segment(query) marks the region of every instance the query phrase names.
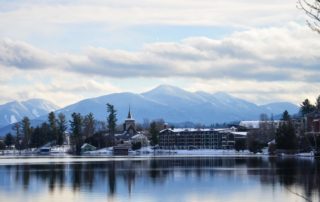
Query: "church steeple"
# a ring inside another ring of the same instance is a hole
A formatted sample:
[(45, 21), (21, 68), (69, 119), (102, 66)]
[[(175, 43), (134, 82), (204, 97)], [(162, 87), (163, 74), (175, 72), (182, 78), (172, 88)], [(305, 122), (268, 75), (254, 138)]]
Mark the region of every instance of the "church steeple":
[(132, 119), (130, 106), (129, 104), (129, 110), (128, 114), (127, 119)]
[(129, 104), (129, 109), (127, 118), (125, 120), (124, 125), (124, 129), (125, 133), (130, 134), (132, 137), (132, 135), (136, 134), (135, 120), (133, 118), (131, 112), (131, 108)]

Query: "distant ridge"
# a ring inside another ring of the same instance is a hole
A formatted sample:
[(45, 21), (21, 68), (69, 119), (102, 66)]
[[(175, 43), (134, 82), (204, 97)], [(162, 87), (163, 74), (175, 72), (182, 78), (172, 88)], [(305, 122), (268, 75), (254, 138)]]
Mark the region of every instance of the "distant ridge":
[(27, 116), (31, 119), (39, 118), (40, 117), (47, 114), (48, 112), (57, 110), (59, 107), (55, 105), (49, 101), (41, 99), (32, 99), (24, 101), (18, 102), (20, 101), (14, 101), (10, 102), (0, 105), (0, 128), (16, 122), (22, 120), (23, 116)]
[(281, 114), (284, 110), (288, 110), (290, 114), (298, 113), (298, 106), (288, 102), (273, 103), (260, 106), (245, 100), (235, 97), (223, 92), (220, 92), (212, 94), (200, 91), (196, 92), (190, 92), (174, 86), (166, 85), (161, 85), (151, 90), (140, 94), (126, 92), (122, 93), (115, 93), (94, 98), (86, 99), (58, 110), (57, 112), (65, 113), (69, 118), (73, 112), (78, 112), (84, 115), (93, 112), (97, 120), (106, 120), (106, 103), (110, 103), (114, 105), (118, 112), (118, 118), (119, 122), (123, 121), (126, 117), (129, 105), (135, 118), (139, 122), (143, 122), (144, 118), (149, 120), (161, 118), (165, 119), (165, 121), (173, 123), (190, 122), (206, 124), (227, 122), (245, 120), (253, 120), (258, 119), (261, 113), (265, 113), (269, 115), (274, 114)]
[[(174, 86), (166, 85), (161, 85), (151, 90), (140, 94), (126, 92), (120, 93), (115, 93), (94, 98), (86, 99), (57, 110), (56, 113), (63, 112), (69, 119), (74, 111), (85, 115), (92, 112), (97, 120), (106, 121), (106, 103), (114, 104), (117, 111), (118, 117), (118, 124), (122, 123), (127, 114), (129, 105), (131, 106), (131, 111), (135, 119), (141, 123), (146, 119), (150, 120), (162, 118), (167, 122), (172, 123), (177, 123), (188, 122), (199, 123), (208, 125), (214, 123), (220, 123), (244, 120), (258, 120), (261, 113), (277, 115), (281, 114), (284, 110), (288, 110), (290, 114), (298, 113), (298, 106), (288, 102), (278, 102), (260, 106), (248, 101), (235, 97), (223, 92), (220, 92), (212, 94), (200, 91), (196, 92), (190, 92)], [(4, 118), (4, 110), (12, 111), (12, 106), (21, 106), (20, 108), (14, 107), (20, 116), (16, 115), (17, 119), (22, 117), (20, 110), (28, 112), (23, 114), (28, 116), (32, 119), (37, 119), (37, 122), (47, 120), (47, 113), (57, 108), (44, 100), (42, 106), (48, 106), (41, 111), (32, 104), (28, 105), (25, 103), (8, 104), (0, 106), (0, 117)], [(38, 110), (40, 116), (36, 116), (32, 111), (34, 109)], [(4, 122), (3, 126), (10, 124), (10, 122)]]

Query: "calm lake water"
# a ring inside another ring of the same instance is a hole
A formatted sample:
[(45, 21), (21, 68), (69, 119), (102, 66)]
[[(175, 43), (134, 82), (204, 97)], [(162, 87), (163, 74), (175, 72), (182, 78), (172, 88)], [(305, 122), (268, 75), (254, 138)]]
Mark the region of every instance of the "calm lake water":
[(73, 201), (81, 202), (86, 201), (107, 201), (168, 202), (191, 201), (212, 202), (241, 201), (250, 202), (277, 201), (282, 202), (319, 201), (320, 189), (320, 167), (319, 160), (308, 159), (253, 157), (168, 157), (154, 158), (150, 157), (144, 158), (73, 158), (69, 157), (61, 159), (57, 158), (4, 158), (0, 159), (0, 201), (11, 202), (33, 202), (60, 201), (64, 202)]

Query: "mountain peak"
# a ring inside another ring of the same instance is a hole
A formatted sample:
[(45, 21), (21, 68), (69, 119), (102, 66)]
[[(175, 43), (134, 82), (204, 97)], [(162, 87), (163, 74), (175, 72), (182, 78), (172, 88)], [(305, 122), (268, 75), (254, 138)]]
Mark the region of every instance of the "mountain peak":
[(188, 92), (178, 87), (170, 85), (163, 84), (161, 85), (160, 85), (151, 90), (144, 93), (142, 94), (169, 94), (176, 95), (178, 92), (178, 94), (182, 93), (186, 93)]
[(227, 99), (234, 97), (229, 94), (225, 92), (220, 91), (213, 94), (213, 95), (218, 98), (224, 99), (228, 98)]

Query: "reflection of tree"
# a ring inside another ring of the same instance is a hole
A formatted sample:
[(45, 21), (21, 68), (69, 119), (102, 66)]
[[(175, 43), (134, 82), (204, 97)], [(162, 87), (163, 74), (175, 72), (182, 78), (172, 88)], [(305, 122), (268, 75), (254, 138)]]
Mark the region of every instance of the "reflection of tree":
[(30, 170), (29, 165), (26, 165), (21, 168), (23, 168), (22, 173), (22, 181), (24, 188), (24, 189), (28, 189), (30, 180)]
[[(241, 175), (246, 174), (258, 179), (263, 185), (270, 185), (274, 187), (278, 185), (284, 186), (289, 191), (294, 187), (301, 188), (304, 193), (299, 193), (308, 198), (312, 198), (312, 194), (317, 193), (319, 198), (320, 188), (319, 160), (304, 160), (285, 158), (286, 159), (276, 158), (236, 158), (228, 157), (220, 158), (216, 157), (214, 158), (179, 158), (140, 160), (111, 161), (63, 164), (44, 164), (40, 165), (34, 164), (29, 164), (5, 166), (6, 174), (11, 176), (18, 185), (23, 185), (26, 192), (31, 184), (42, 184), (40, 183), (33, 183), (40, 181), (44, 184), (48, 185), (49, 191), (53, 192), (58, 187), (63, 188), (67, 186), (72, 187), (75, 192), (83, 190), (95, 191), (96, 187), (108, 186), (108, 196), (112, 198), (115, 194), (118, 186), (123, 186), (127, 187), (128, 194), (134, 191), (135, 183), (144, 180), (152, 182), (154, 186), (162, 184), (167, 180), (174, 178), (177, 173), (181, 176), (188, 178), (196, 177), (200, 181), (210, 176), (213, 180), (215, 175), (223, 176), (225, 179), (232, 178), (240, 173)], [(121, 180), (118, 184), (116, 179), (123, 179), (124, 185)], [(4, 174), (0, 172), (0, 177)]]
[(70, 169), (71, 167), (72, 177), (72, 186), (74, 191), (80, 190), (80, 186), (82, 185), (81, 179), (82, 169), (82, 164), (80, 163), (74, 163), (76, 164), (71, 164)]
[(114, 161), (112, 161), (108, 166), (108, 177), (109, 193), (112, 197), (113, 196), (115, 192), (116, 188), (116, 176), (115, 169), (116, 165), (115, 167), (116, 162)]

